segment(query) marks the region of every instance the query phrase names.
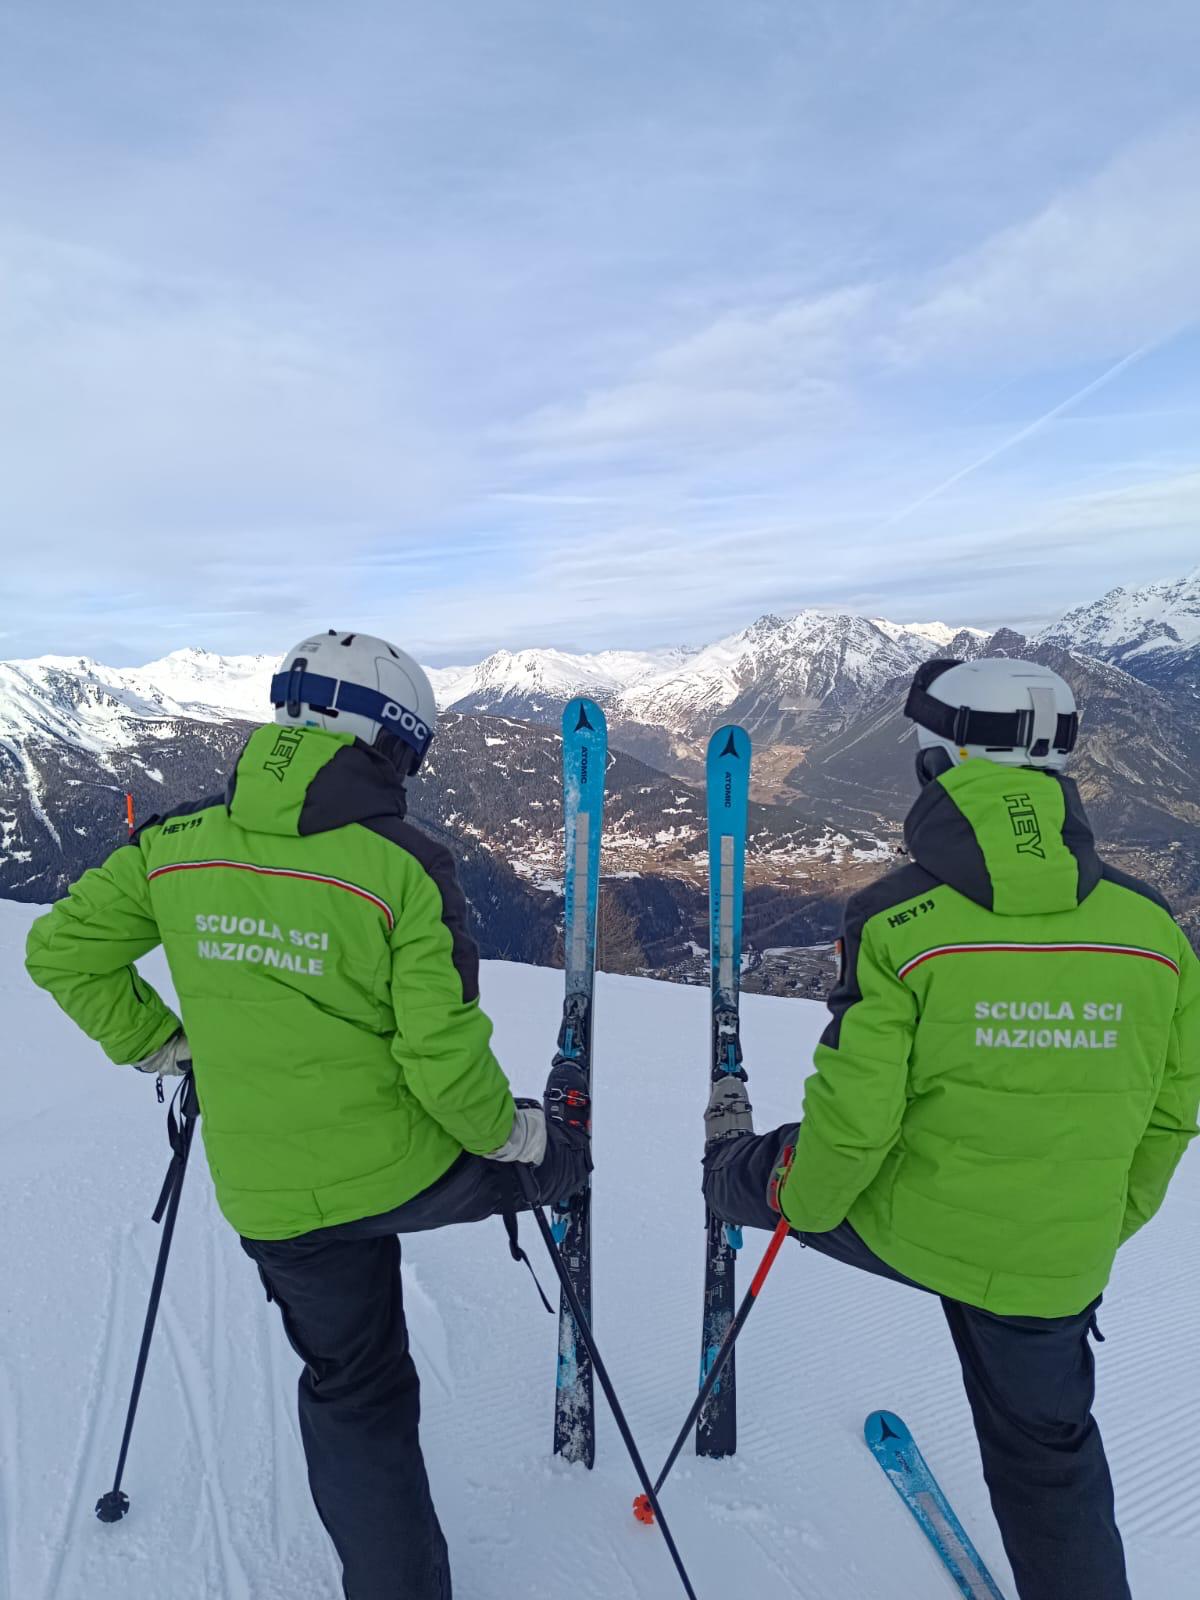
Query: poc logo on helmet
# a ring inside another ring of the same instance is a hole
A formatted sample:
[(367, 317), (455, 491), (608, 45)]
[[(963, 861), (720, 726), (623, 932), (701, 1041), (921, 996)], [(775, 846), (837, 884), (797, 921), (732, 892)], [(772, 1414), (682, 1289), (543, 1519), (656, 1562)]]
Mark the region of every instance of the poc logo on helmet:
[(405, 731), (422, 741), (428, 741), (430, 734), (427, 725), (411, 711), (390, 700), (381, 708), (380, 717), (382, 721), (395, 723)]

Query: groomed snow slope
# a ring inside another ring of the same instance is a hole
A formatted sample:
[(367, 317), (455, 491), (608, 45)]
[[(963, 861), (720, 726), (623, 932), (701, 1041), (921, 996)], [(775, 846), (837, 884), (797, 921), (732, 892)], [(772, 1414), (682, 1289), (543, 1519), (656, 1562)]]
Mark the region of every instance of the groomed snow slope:
[[(110, 1480), (159, 1232), (147, 1218), (167, 1162), (162, 1118), (149, 1082), (108, 1064), (24, 978), (19, 955), (33, 908), (0, 902), (0, 985), (6, 1044), (0, 1116), (0, 1192), (5, 1238), (0, 1324), (0, 1594), (7, 1600), (338, 1600), (336, 1568), (308, 1499), (291, 1403), (297, 1364), (235, 1238), (217, 1213), (202, 1157), (190, 1174), (126, 1481), (134, 1509), (121, 1526), (100, 1526), (91, 1507)], [(829, 1264), (791, 1245), (784, 1253), (745, 1335), (740, 1357), (741, 1437), (737, 1460), (700, 1464), (686, 1452), (664, 1496), (702, 1600), (950, 1600), (954, 1592), (859, 1439), (865, 1412), (884, 1404), (905, 1414), (1000, 1582), (1013, 1592), (988, 1506), (948, 1338), (935, 1301)], [(406, 1300), (424, 1391), (424, 1434), (434, 1489), (453, 1554), (456, 1600), (666, 1600), (678, 1591), (659, 1538), (629, 1515), (636, 1484), (611, 1421), (601, 1412), (598, 1468), (590, 1474), (549, 1458), (555, 1332), (495, 1223), (415, 1238), (405, 1245)], [(703, 1222), (696, 1184), (705, 1078), (706, 997), (698, 990), (602, 977), (597, 1000), (596, 1330), (652, 1470), (659, 1464), (695, 1389)], [(1200, 1307), (1200, 1157), (1190, 1158), (1160, 1219), (1124, 1252), (1103, 1318), (1100, 1415), (1111, 1448), (1137, 1600), (1192, 1600), (1200, 1567), (1200, 1369), (1194, 1350)], [(803, 1002), (753, 998), (746, 1003), (746, 1048), (760, 1127), (794, 1113), (821, 1009)], [(557, 1023), (559, 974), (491, 963), (482, 980), (503, 1060), (523, 1093), (537, 1090)], [(548, 1284), (532, 1224), (525, 1241)], [(753, 1235), (743, 1259), (757, 1261), (765, 1237)]]

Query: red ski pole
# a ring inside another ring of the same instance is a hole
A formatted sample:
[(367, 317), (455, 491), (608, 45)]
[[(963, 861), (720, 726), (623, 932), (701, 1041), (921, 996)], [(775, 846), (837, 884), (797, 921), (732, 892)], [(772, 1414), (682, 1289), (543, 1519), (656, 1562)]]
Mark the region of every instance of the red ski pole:
[[(655, 1497), (661, 1489), (700, 1413), (715, 1386), (773, 1264), (790, 1231), (790, 1223), (782, 1216), (770, 1240), (753, 1280), (732, 1321), (654, 1485)], [(633, 1503), (634, 1516), (641, 1522), (652, 1525), (656, 1517), (650, 1497), (643, 1493)]]

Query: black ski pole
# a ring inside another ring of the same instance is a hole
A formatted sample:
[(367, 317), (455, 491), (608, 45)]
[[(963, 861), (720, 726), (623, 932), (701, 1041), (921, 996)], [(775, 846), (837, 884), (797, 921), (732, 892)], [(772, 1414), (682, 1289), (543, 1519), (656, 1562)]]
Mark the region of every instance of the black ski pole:
[[(168, 1110), (168, 1135), (173, 1154), (153, 1215), (154, 1222), (163, 1222), (163, 1230), (133, 1382), (113, 1485), (96, 1503), (96, 1515), (103, 1522), (118, 1522), (129, 1511), (129, 1497), (120, 1489), (160, 1300), (198, 1108), (192, 1073), (186, 1072)], [(175, 1116), (176, 1103), (179, 1108), (178, 1122)]]
[(580, 1334), (591, 1358), (593, 1369), (601, 1385), (633, 1465), (645, 1492), (647, 1500), (657, 1518), (666, 1545), (689, 1600), (696, 1600), (696, 1595), (677, 1547), (657, 1500), (657, 1496), (596, 1344), (591, 1328), (562, 1259), (542, 1207), (538, 1201), (535, 1183), (527, 1165), (518, 1163), (519, 1178), (534, 1215)]
[(782, 1216), (772, 1236), (752, 1283), (726, 1333), (670, 1452), (656, 1480), (653, 1493), (643, 1493), (634, 1500), (634, 1517), (649, 1525), (662, 1514), (654, 1497), (662, 1487), (691, 1430), (716, 1384), (778, 1253), (790, 1231), (790, 1224)]

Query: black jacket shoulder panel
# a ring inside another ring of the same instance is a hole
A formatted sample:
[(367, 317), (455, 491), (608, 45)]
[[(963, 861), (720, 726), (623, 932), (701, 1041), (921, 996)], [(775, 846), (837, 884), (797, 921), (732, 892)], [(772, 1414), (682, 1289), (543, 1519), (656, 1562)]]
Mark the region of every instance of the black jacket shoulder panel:
[(361, 825), (403, 850), (418, 862), (438, 888), (442, 904), (442, 920), (451, 934), (454, 964), (462, 983), (464, 1002), (471, 1002), (479, 997), (479, 960), (478, 949), (469, 927), (469, 909), (458, 878), (454, 857), (450, 850), (398, 815), (363, 818)]
[(855, 892), (847, 902), (845, 913), (846, 921), (855, 920), (861, 925), (874, 916), (892, 909), (913, 898), (926, 894), (942, 881), (918, 863), (909, 862), (897, 867), (874, 882)]
[(303, 836), (324, 832), (355, 822), (371, 825), (377, 820), (385, 822), (402, 820), (406, 814), (407, 798), (403, 783), (394, 767), (381, 752), (356, 739), (353, 744), (343, 747), (316, 775), (309, 785), (296, 830)]
[(181, 804), (161, 814), (155, 813), (138, 825), (128, 843), (136, 845), (140, 844), (143, 832), (151, 828), (164, 826), (179, 818), (190, 816), (209, 809), (226, 807), (225, 795), (220, 794)]
[(876, 916), (928, 893), (939, 886), (940, 880), (917, 864), (910, 863), (898, 868), (852, 895), (845, 908), (841, 946), (841, 961), (838, 981), (830, 992), (827, 1003), (831, 1016), (821, 1038), (821, 1043), (833, 1049), (839, 1048), (842, 1017), (863, 998), (857, 975), (862, 936), (866, 923)]
[(1101, 880), (1104, 869), (1096, 850), (1093, 831), (1076, 784), (1073, 780), (1062, 774), (1054, 774), (1064, 792), (1065, 812), (1062, 836), (1064, 844), (1076, 859), (1078, 874), (1077, 902), (1081, 904)]
[(945, 882), (971, 900), (989, 910), (994, 906), (994, 891), (984, 853), (969, 822), (943, 785), (935, 781), (926, 786), (910, 811), (904, 825), (905, 843), (915, 861), (921, 865), (938, 881)]

